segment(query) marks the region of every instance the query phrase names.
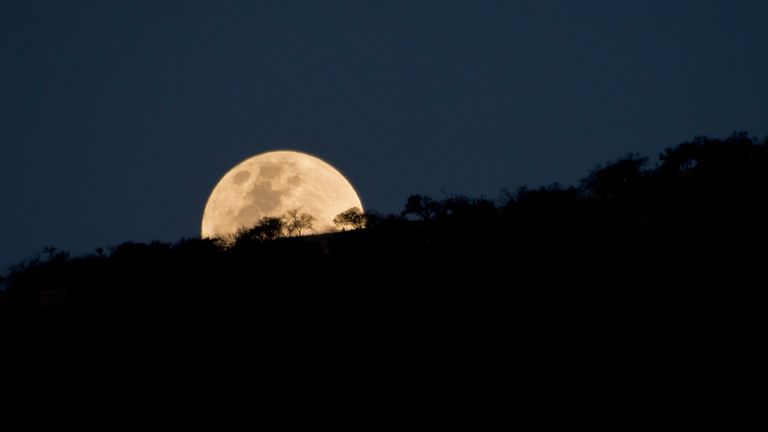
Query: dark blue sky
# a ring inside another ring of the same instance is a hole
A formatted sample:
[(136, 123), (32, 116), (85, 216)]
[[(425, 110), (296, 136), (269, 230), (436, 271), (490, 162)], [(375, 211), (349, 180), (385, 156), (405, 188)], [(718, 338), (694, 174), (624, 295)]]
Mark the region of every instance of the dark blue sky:
[(768, 131), (768, 1), (570, 1), (219, 1), (0, 1), (0, 227), (0, 269), (50, 244), (79, 253), (128, 241), (171, 240), (198, 234), (202, 211), (209, 192), (227, 169), (246, 157), (271, 149), (288, 148), (316, 154), (341, 170), (356, 187), (366, 207), (386, 212), (399, 211), (408, 194), (423, 193), (439, 198), (446, 192), (497, 197), (500, 189), (555, 182), (574, 183), (595, 165), (634, 150), (654, 157), (662, 149), (698, 135), (724, 136), (741, 129), (763, 137)]

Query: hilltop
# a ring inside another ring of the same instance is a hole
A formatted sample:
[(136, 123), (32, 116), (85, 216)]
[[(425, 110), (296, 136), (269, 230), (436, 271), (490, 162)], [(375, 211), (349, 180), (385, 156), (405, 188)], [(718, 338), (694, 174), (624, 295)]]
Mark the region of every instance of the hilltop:
[[(586, 399), (627, 416), (656, 386), (666, 386), (674, 374), (678, 391), (708, 394), (696, 376), (712, 365), (698, 356), (702, 345), (714, 346), (727, 337), (735, 347), (748, 336), (729, 332), (753, 319), (749, 307), (762, 279), (768, 230), (768, 143), (739, 133), (725, 140), (700, 138), (663, 151), (654, 167), (643, 156), (631, 154), (594, 169), (576, 186), (521, 188), (500, 202), (459, 196), (436, 200), (419, 194), (408, 197), (401, 215), (365, 214), (364, 228), (317, 236), (254, 235), (262, 231), (247, 231), (228, 244), (208, 239), (185, 239), (174, 243), (126, 244), (78, 258), (53, 249), (10, 269), (0, 303), (9, 316), (21, 319), (25, 339), (38, 341), (28, 359), (22, 353), (6, 371), (36, 366), (38, 375), (18, 375), (18, 388), (40, 387), (51, 390), (42, 397), (33, 390), (22, 399), (75, 420), (95, 409), (108, 421), (155, 425), (168, 424), (253, 425), (281, 410), (329, 409), (374, 410), (395, 404), (397, 412), (455, 410), (465, 413), (512, 410), (522, 416), (553, 409), (578, 411)], [(83, 406), (69, 400), (72, 386), (90, 390)], [(671, 395), (656, 390), (653, 397), (662, 405), (672, 404)]]

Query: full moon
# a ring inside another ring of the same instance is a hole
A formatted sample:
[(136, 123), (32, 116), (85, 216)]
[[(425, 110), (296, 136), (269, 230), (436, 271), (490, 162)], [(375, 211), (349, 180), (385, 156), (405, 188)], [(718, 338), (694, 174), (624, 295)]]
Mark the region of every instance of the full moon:
[(349, 181), (336, 169), (319, 158), (297, 151), (273, 151), (254, 156), (241, 162), (228, 171), (215, 186), (205, 206), (202, 223), (202, 237), (211, 238), (234, 233), (239, 229), (255, 226), (264, 217), (281, 217), (294, 208), (313, 216), (312, 229), (317, 233), (333, 231), (333, 217), (352, 207), (362, 208), (361, 201)]

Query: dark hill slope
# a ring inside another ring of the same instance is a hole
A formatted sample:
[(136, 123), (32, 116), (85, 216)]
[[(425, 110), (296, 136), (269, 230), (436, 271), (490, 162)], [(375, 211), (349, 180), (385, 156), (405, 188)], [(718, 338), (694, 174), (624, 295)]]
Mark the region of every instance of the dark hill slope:
[(262, 241), (245, 237), (226, 249), (209, 240), (185, 240), (177, 243), (123, 244), (108, 253), (73, 258), (50, 249), (48, 256), (13, 268), (2, 293), (5, 340), (3, 404), (31, 424), (87, 423), (142, 426), (208, 426), (223, 429), (261, 425), (270, 420), (312, 420), (315, 411), (341, 419), (363, 414), (369, 425), (415, 413), (435, 424), (500, 420), (510, 424), (528, 419), (563, 420), (582, 418), (656, 419), (670, 414), (689, 415), (711, 404), (727, 407), (722, 394), (732, 394), (732, 383), (748, 378), (756, 307), (764, 284), (768, 211), (768, 146), (739, 134), (725, 141), (699, 139), (665, 151), (658, 166), (647, 169), (645, 159), (632, 155), (595, 170), (576, 188), (522, 189), (499, 206), (484, 200), (452, 198), (437, 202), (418, 196), (409, 198), (403, 217), (371, 218), (367, 229), (327, 235)]

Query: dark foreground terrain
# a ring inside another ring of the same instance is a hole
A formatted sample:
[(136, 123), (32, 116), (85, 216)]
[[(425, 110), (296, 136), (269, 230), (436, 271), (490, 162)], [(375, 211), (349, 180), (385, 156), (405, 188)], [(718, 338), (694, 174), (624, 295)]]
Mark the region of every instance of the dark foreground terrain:
[(126, 244), (75, 259), (53, 249), (10, 270), (1, 294), (3, 421), (30, 427), (75, 425), (146, 430), (197, 427), (216, 430), (250, 429), (275, 423), (349, 424), (362, 430), (384, 425), (403, 427), (469, 426), (502, 422), (504, 427), (558, 423), (591, 425), (682, 424), (695, 420), (738, 422), (753, 403), (745, 398), (762, 340), (759, 335), (768, 243), (768, 144), (738, 134), (727, 140), (696, 140), (665, 151), (656, 167), (634, 154), (595, 170), (577, 188), (551, 187), (518, 190), (501, 203), (458, 197), (435, 201), (417, 195), (409, 198), (402, 217), (368, 215), (368, 228), (318, 236), (266, 239), (245, 233), (228, 248), (209, 240), (184, 240), (177, 243)]

